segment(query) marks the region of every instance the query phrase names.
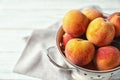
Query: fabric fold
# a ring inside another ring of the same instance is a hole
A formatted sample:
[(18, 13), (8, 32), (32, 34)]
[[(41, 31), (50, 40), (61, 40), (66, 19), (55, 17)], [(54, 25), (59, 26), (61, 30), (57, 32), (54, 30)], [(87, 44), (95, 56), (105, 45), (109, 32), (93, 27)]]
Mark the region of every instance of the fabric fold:
[[(59, 21), (57, 22), (51, 26), (46, 29), (40, 30), (42, 29), (38, 30), (35, 30), (32, 34), (32, 35), (28, 41), (28, 42), (23, 52), (14, 69), (14, 72), (17, 73), (26, 75), (42, 79), (43, 80), (66, 80), (70, 79), (68, 80), (73, 80), (71, 76), (69, 71), (60, 70), (60, 69), (54, 66), (53, 65), (49, 60), (47, 56), (47, 50), (46, 52), (47, 48), (48, 48), (52, 46), (56, 46), (55, 41), (56, 36), (58, 28), (61, 26), (61, 22)], [(57, 57), (58, 56), (60, 60), (60, 57), (57, 54), (56, 59)], [(64, 65), (64, 62), (63, 63)]]

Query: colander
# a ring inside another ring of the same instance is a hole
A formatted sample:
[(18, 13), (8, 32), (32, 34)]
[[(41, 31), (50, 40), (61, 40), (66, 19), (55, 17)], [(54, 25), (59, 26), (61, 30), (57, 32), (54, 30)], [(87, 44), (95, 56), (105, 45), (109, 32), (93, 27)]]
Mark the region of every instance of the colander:
[[(63, 34), (64, 34), (64, 32), (62, 28), (62, 26), (61, 26), (57, 33), (56, 40), (56, 47), (51, 47), (47, 49), (48, 53), (47, 55), (51, 63), (52, 63), (56, 66), (61, 69), (68, 70), (72, 71), (71, 72), (71, 76), (76, 80), (111, 80), (112, 76), (113, 76), (119, 72), (120, 70), (120, 66), (110, 70), (100, 71), (96, 70), (92, 70), (81, 67), (78, 66), (74, 64), (67, 60), (64, 54), (64, 50), (63, 50), (61, 42)], [(57, 57), (53, 55), (59, 55), (60, 53), (60, 55), (67, 66), (63, 66), (58, 63), (54, 58), (55, 57)], [(120, 79), (116, 79), (119, 80), (120, 80)]]

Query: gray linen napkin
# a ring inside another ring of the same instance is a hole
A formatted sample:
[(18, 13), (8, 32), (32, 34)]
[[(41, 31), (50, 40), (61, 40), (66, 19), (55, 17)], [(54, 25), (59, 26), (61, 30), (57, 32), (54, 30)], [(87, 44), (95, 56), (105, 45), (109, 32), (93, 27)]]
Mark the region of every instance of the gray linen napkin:
[[(35, 30), (32, 34), (32, 35), (28, 41), (27, 45), (24, 50), (14, 69), (14, 72), (30, 76), (39, 78), (43, 80), (73, 80), (71, 76), (70, 77), (70, 72), (68, 71), (61, 70), (58, 68), (57, 68), (51, 63), (50, 62), (47, 56), (46, 49), (52, 46), (55, 46), (55, 40), (56, 32), (60, 26), (60, 21), (57, 22), (53, 25), (46, 29), (41, 30), (41, 29), (39, 30)], [(65, 64), (62, 61), (64, 59), (60, 59), (61, 57), (60, 58), (58, 54), (56, 57), (57, 59), (58, 57), (60, 61), (61, 60), (61, 63)]]

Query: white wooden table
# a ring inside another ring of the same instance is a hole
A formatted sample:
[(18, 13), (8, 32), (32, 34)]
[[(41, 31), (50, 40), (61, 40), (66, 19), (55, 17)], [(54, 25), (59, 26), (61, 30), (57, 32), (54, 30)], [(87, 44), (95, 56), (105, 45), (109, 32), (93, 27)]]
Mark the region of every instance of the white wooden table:
[(90, 5), (99, 5), (103, 10), (103, 11), (111, 13), (115, 11), (120, 11), (120, 0), (80, 0), (40, 0), (0, 0), (0, 80), (4, 79), (4, 80), (8, 79), (8, 80), (12, 79), (13, 80), (38, 80), (38, 79), (22, 75), (14, 73), (12, 71), (14, 67), (14, 66), (19, 58), (26, 44), (25, 37), (31, 35), (31, 33), (34, 29), (38, 29), (45, 28), (63, 17), (63, 16), (67, 11), (71, 9), (84, 7)]

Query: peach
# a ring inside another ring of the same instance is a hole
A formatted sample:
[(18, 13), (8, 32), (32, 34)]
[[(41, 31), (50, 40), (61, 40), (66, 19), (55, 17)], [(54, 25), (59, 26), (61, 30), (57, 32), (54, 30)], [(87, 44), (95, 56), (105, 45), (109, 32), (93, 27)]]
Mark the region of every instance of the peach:
[(79, 66), (81, 66), (89, 64), (92, 60), (94, 56), (95, 50), (94, 45), (91, 43), (89, 41), (77, 38), (75, 38), (70, 40), (69, 40), (67, 44), (66, 43), (65, 51), (65, 55), (68, 60), (74, 64), (75, 64)]
[(120, 66), (120, 54), (119, 50), (115, 47), (111, 46), (104, 46), (106, 47), (101, 47), (97, 50), (96, 57), (96, 63), (99, 70), (109, 70), (114, 68), (118, 66), (119, 64)]
[(74, 38), (75, 37), (73, 37), (70, 35), (66, 33), (63, 35), (63, 37), (62, 42), (64, 47), (65, 47), (68, 41)]
[(120, 36), (120, 12), (114, 12), (116, 13), (112, 13), (108, 18), (109, 21), (114, 25), (115, 29), (115, 36)]
[(74, 37), (79, 37), (80, 36), (85, 32), (89, 22), (89, 19), (82, 13), (78, 10), (72, 10), (68, 12), (67, 12), (64, 17), (62, 21), (63, 30), (67, 33), (73, 36)]
[(88, 26), (86, 33), (86, 36), (88, 40), (89, 41), (93, 43), (97, 46), (103, 46), (107, 45), (111, 43), (115, 35), (115, 30), (113, 24), (108, 21), (107, 19), (101, 18), (97, 18), (93, 20), (93, 22), (92, 20)]
[(96, 9), (92, 8), (86, 8), (82, 10), (82, 13), (88, 17), (90, 21), (94, 20), (94, 19), (99, 17), (103, 17), (103, 16), (102, 12)]

